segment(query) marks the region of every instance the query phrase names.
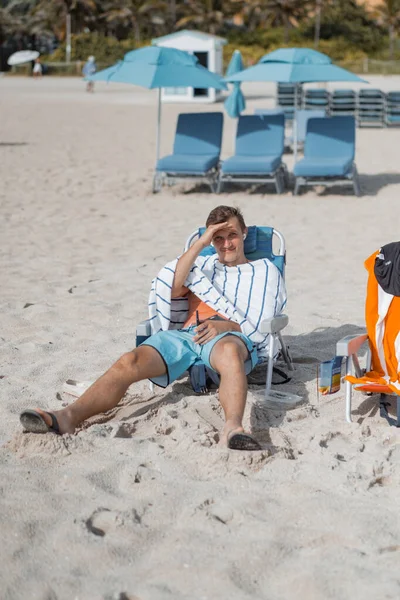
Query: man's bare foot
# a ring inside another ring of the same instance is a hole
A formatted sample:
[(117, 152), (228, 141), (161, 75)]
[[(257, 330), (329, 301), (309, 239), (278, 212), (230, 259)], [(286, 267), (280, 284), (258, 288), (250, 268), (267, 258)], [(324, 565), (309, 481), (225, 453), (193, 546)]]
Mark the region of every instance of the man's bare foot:
[(59, 434), (70, 433), (74, 433), (75, 429), (65, 410), (48, 412), (38, 408), (38, 409), (23, 411), (20, 416), (20, 421), (23, 426), (25, 431), (36, 433), (45, 433), (50, 432)]

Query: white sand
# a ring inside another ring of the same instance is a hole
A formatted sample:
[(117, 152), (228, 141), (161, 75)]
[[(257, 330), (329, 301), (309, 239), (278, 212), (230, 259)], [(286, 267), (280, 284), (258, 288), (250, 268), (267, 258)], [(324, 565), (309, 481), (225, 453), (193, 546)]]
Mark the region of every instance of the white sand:
[[(398, 432), (378, 416), (374, 398), (356, 396), (353, 426), (344, 421), (344, 393), (317, 398), (316, 362), (333, 357), (337, 339), (362, 330), (366, 275), (362, 261), (380, 245), (399, 239), (400, 174), (398, 166), (399, 130), (358, 130), (357, 161), (365, 194), (361, 199), (339, 189), (318, 195), (314, 190), (294, 198), (290, 192), (279, 197), (269, 187), (253, 193), (245, 189), (215, 197), (202, 186), (179, 185), (152, 196), (150, 189), (155, 150), (156, 93), (123, 86), (98, 86), (94, 96), (84, 94), (82, 81), (67, 79), (0, 79), (1, 309), (0, 345), (1, 439), (0, 582), (2, 599), (78, 600), (107, 599), (173, 600), (396, 599), (400, 596), (399, 560), (400, 534), (398, 507), (400, 446)], [(285, 333), (297, 365), (293, 380), (285, 389), (303, 395), (307, 403), (287, 414), (263, 409), (250, 392), (246, 420), (266, 446), (262, 453), (239, 453), (220, 449), (214, 440), (223, 420), (216, 395), (194, 397), (185, 379), (151, 396), (146, 383), (135, 385), (116, 411), (72, 436), (22, 434), (17, 415), (24, 407), (58, 408), (72, 398), (60, 392), (65, 379), (93, 380), (135, 342), (135, 324), (145, 317), (149, 283), (159, 268), (180, 251), (188, 234), (204, 221), (210, 209), (220, 203), (240, 205), (249, 224), (270, 224), (283, 232), (287, 242), (288, 327)], [(171, 148), (176, 115), (190, 106), (164, 106), (162, 150)], [(249, 86), (248, 109), (272, 105), (273, 86)], [(224, 157), (232, 151), (235, 123), (225, 116)], [(373, 81), (386, 89), (400, 88), (399, 78)], [(221, 104), (199, 110), (223, 110)]]

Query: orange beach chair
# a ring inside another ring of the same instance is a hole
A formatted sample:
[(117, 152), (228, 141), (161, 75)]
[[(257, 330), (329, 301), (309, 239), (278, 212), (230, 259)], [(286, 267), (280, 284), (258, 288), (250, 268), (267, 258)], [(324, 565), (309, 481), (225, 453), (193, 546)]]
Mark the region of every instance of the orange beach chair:
[[(400, 296), (393, 295), (385, 292), (378, 282), (375, 273), (375, 260), (381, 256), (379, 251), (375, 251), (365, 262), (365, 267), (369, 273), (365, 311), (367, 333), (362, 335), (347, 336), (338, 342), (336, 348), (336, 355), (346, 357), (346, 421), (351, 422), (351, 412), (352, 390), (380, 394), (380, 406), (381, 416), (385, 417), (391, 425), (400, 426)], [(397, 394), (397, 419), (390, 418), (387, 409), (388, 404), (386, 395)], [(361, 369), (357, 353), (367, 340), (369, 345), (365, 370)]]

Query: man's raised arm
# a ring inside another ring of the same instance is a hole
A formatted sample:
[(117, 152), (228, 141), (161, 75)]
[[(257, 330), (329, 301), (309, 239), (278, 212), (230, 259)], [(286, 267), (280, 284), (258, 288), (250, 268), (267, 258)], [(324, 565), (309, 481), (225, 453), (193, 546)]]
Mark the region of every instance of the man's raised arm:
[(188, 290), (184, 285), (186, 279), (194, 262), (204, 248), (210, 245), (214, 235), (217, 231), (228, 226), (227, 221), (219, 224), (210, 225), (199, 239), (179, 258), (176, 268), (171, 295), (172, 298), (180, 297), (186, 294)]

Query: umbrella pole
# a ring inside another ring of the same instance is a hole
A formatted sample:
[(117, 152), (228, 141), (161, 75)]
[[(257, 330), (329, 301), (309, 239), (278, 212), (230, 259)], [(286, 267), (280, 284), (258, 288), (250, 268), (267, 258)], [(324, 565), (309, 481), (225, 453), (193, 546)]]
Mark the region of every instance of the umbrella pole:
[(157, 122), (156, 143), (156, 162), (158, 162), (160, 155), (160, 135), (161, 113), (161, 88), (159, 88), (158, 91), (158, 115)]
[(293, 125), (294, 147), (294, 161), (297, 162), (298, 144), (298, 138), (297, 117), (297, 107), (298, 89), (298, 85), (296, 82), (295, 87), (294, 109), (293, 120)]

